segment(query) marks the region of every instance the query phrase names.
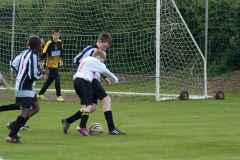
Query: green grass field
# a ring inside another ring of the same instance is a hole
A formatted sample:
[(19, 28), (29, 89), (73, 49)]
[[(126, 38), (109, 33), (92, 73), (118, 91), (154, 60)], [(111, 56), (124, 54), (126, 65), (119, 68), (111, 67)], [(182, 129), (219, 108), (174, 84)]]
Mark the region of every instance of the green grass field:
[[(240, 95), (231, 95), (225, 94), (225, 100), (207, 100), (185, 101), (172, 101), (158, 102), (153, 99), (147, 101), (145, 97), (132, 97), (126, 96), (118, 97), (114, 97), (112, 107), (115, 125), (122, 123), (119, 129), (127, 132), (127, 135), (119, 136), (111, 136), (107, 134), (107, 128), (105, 119), (102, 110), (102, 103), (99, 103), (97, 112), (91, 114), (88, 122), (88, 126), (94, 122), (98, 122), (102, 124), (104, 128), (104, 133), (100, 136), (94, 136), (84, 137), (74, 130), (79, 122), (73, 123), (69, 129), (69, 134), (65, 135), (62, 131), (61, 119), (71, 115), (79, 109), (79, 103), (61, 103), (45, 101), (40, 101), (41, 111), (26, 123), (33, 129), (30, 131), (20, 131), (22, 144), (17, 144), (7, 143), (5, 140), (6, 135), (10, 133), (5, 124), (16, 119), (19, 111), (0, 112), (0, 156), (7, 160), (77, 160), (81, 159), (102, 160), (240, 160), (240, 114), (239, 109)], [(8, 104), (14, 101), (1, 99), (0, 104)]]

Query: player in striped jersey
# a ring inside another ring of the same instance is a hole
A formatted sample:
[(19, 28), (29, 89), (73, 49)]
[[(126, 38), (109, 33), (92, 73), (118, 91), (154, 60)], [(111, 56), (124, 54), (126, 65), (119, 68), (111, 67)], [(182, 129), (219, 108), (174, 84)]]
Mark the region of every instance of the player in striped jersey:
[(17, 71), (16, 83), (15, 86), (16, 106), (20, 106), (21, 108), (21, 112), (19, 116), (17, 117), (16, 122), (8, 136), (6, 137), (6, 141), (16, 143), (21, 143), (18, 139), (17, 134), (19, 131), (21, 126), (25, 125), (27, 118), (32, 114), (36, 114), (39, 110), (40, 109), (34, 89), (36, 79), (37, 80), (43, 79), (46, 77), (45, 72), (39, 71), (38, 68), (38, 58), (37, 54), (41, 51), (41, 42), (40, 38), (36, 37), (31, 37), (28, 43), (30, 48), (24, 51), (12, 61), (11, 65), (13, 69)]
[(105, 61), (106, 57), (103, 51), (96, 49), (98, 50), (95, 50), (92, 56), (93, 57), (89, 56), (83, 59), (78, 68), (76, 74), (72, 77), (74, 77), (74, 87), (75, 91), (81, 100), (81, 104), (83, 105), (81, 121), (79, 125), (80, 129), (78, 130), (81, 134), (85, 136), (89, 136), (89, 134), (87, 131), (86, 126), (92, 106), (93, 103), (92, 98), (92, 88), (91, 83), (94, 78), (95, 77), (101, 73), (113, 80), (116, 84), (118, 82), (118, 78), (113, 74), (109, 71), (103, 63), (100, 63)]
[[(123, 135), (127, 132), (123, 132), (116, 128), (113, 119), (111, 108), (111, 99), (104, 89), (100, 83), (100, 76), (98, 76), (93, 79), (91, 83), (92, 89), (92, 95), (93, 105), (90, 112), (94, 112), (96, 110), (97, 106), (98, 99), (102, 101), (103, 103), (103, 109), (105, 118), (107, 122), (109, 133), (109, 135)], [(73, 62), (77, 65), (81, 62), (83, 58), (87, 57), (92, 56), (93, 52), (97, 49), (101, 50), (106, 54), (105, 52), (108, 47), (112, 44), (112, 36), (108, 33), (103, 33), (99, 35), (96, 45), (90, 46), (87, 47), (74, 58)], [(68, 133), (68, 129), (71, 123), (81, 118), (82, 114), (82, 113), (81, 109), (73, 115), (67, 118), (63, 118), (62, 121), (63, 131), (66, 135)], [(111, 84), (111, 82), (107, 77), (103, 76), (102, 76), (104, 79), (107, 86)]]
[(41, 61), (40, 68), (43, 68), (44, 60), (47, 56), (46, 66), (48, 67), (49, 71), (48, 77), (42, 88), (39, 92), (37, 96), (38, 99), (46, 99), (44, 95), (44, 94), (53, 81), (55, 80), (56, 97), (57, 95), (56, 101), (60, 102), (64, 102), (64, 100), (61, 94), (60, 80), (60, 76), (58, 71), (58, 67), (62, 67), (63, 65), (62, 59), (63, 55), (62, 53), (63, 49), (63, 45), (62, 40), (59, 39), (60, 35), (60, 31), (58, 28), (54, 28), (52, 31), (52, 39), (48, 41), (47, 42), (43, 50), (43, 52), (41, 56)]
[[(0, 106), (0, 112), (5, 111), (15, 110), (19, 110), (21, 109), (19, 105), (18, 107), (15, 103), (11, 104), (5, 105)], [(13, 70), (14, 70), (17, 75), (18, 72), (18, 64), (15, 66), (14, 67), (13, 60), (11, 61), (10, 62), (10, 66), (12, 69)], [(14, 122), (11, 122), (7, 124), (7, 128), (11, 130), (15, 124), (15, 120)], [(29, 126), (25, 125), (21, 126), (20, 130), (31, 130)], [(27, 120), (33, 115), (35, 114), (34, 112), (38, 113), (36, 112), (40, 111), (35, 109), (37, 108), (35, 108), (28, 117)], [(22, 56), (21, 55), (20, 53), (18, 56), (14, 58), (14, 61), (15, 61)], [(41, 37), (41, 45), (45, 44), (44, 43), (44, 41)], [(35, 37), (39, 37), (36, 35), (32, 35), (28, 38)], [(25, 47), (29, 49), (29, 46), (27, 41), (27, 46)], [(18, 137), (20, 137), (20, 134), (18, 134)]]

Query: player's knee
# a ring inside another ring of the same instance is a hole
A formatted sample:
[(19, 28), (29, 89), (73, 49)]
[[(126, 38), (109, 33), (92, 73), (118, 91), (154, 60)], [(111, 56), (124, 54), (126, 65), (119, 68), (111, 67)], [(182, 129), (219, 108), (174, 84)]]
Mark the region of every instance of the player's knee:
[(59, 85), (60, 83), (60, 76), (57, 76), (55, 79), (55, 85)]
[(97, 105), (95, 104), (93, 104), (91, 109), (90, 112), (91, 113), (95, 111), (96, 111), (97, 107)]
[(40, 110), (40, 109), (39, 105), (35, 106), (31, 109), (33, 110), (35, 114), (39, 112)]
[(55, 77), (55, 80), (56, 82), (60, 81), (60, 76), (56, 76), (58, 77)]
[(107, 96), (101, 101), (104, 103), (112, 104), (111, 103), (111, 98), (108, 96)]
[(40, 107), (37, 107), (39, 108), (35, 108), (37, 109), (35, 110), (37, 114), (40, 110)]
[(108, 96), (106, 97), (102, 100), (103, 104), (103, 110), (104, 112), (110, 110), (111, 110), (111, 98)]

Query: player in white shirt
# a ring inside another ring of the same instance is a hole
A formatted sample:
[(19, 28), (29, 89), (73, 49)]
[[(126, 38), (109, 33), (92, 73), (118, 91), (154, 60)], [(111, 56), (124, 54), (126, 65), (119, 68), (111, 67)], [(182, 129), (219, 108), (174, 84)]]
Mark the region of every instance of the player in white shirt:
[(89, 134), (87, 131), (86, 126), (93, 103), (92, 98), (92, 88), (91, 83), (94, 78), (100, 74), (98, 73), (103, 74), (111, 79), (116, 83), (118, 83), (118, 79), (114, 74), (110, 72), (102, 62), (104, 62), (106, 58), (105, 54), (100, 50), (95, 50), (92, 56), (93, 57), (87, 57), (83, 59), (78, 68), (77, 71), (73, 77), (74, 79), (74, 87), (75, 91), (79, 97), (80, 99), (80, 103), (85, 106), (83, 106), (82, 110), (82, 114), (81, 121), (79, 125), (80, 129), (77, 130), (84, 136), (89, 136)]
[[(100, 74), (96, 74), (91, 83), (92, 89), (92, 95), (93, 105), (90, 112), (94, 112), (96, 110), (98, 101), (99, 100), (103, 102), (103, 110), (105, 118), (107, 122), (108, 128), (108, 134), (111, 135), (123, 135), (127, 133), (122, 131), (121, 131), (115, 127), (115, 125), (113, 119), (111, 108), (111, 99), (104, 89), (103, 88), (100, 82)], [(74, 63), (78, 64), (78, 62), (81, 62), (83, 57), (92, 56), (93, 52), (98, 49), (102, 51), (103, 51), (104, 55), (106, 50), (112, 43), (112, 38), (110, 34), (106, 33), (103, 33), (99, 35), (96, 45), (90, 46), (87, 47), (74, 58)], [(82, 117), (82, 113), (80, 109), (73, 115), (67, 118), (62, 118), (63, 131), (66, 135), (68, 132), (68, 128), (71, 126), (69, 125)], [(105, 82), (107, 86), (111, 84), (111, 82), (107, 77), (103, 76)]]

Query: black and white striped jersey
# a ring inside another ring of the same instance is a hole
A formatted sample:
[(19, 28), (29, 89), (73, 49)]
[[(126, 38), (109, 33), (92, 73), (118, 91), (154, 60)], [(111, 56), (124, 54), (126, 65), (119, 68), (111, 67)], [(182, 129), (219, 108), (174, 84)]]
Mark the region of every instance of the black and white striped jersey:
[(42, 72), (38, 70), (38, 57), (36, 53), (30, 49), (26, 49), (28, 50), (24, 50), (21, 54), (16, 57), (11, 61), (11, 65), (12, 69), (16, 71), (17, 73), (15, 88), (16, 93), (16, 97), (34, 97), (35, 93), (34, 89), (35, 81), (36, 80), (40, 80), (43, 75), (43, 73)]
[[(87, 57), (90, 56), (92, 56), (93, 52), (97, 49), (98, 49), (98, 47), (95, 43), (95, 45), (89, 46), (83, 49), (84, 50), (79, 53), (78, 54), (78, 55), (74, 57), (73, 62), (73, 64), (77, 65), (77, 67), (78, 67), (82, 60)], [(104, 51), (105, 55), (106, 55), (106, 54)]]

